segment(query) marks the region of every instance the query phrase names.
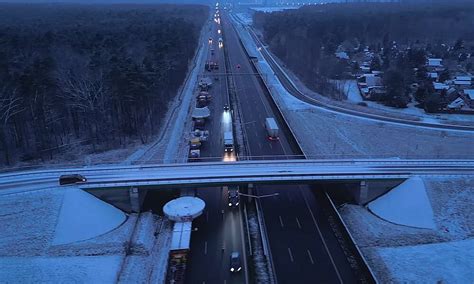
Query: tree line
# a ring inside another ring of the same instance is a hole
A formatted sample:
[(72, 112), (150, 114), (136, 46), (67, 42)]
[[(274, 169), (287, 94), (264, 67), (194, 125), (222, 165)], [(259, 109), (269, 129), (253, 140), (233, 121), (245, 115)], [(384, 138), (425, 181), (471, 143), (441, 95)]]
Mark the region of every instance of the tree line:
[(169, 103), (175, 96), (186, 75), (187, 68), (197, 46), (200, 30), (208, 16), (208, 8), (203, 6), (151, 5), (122, 5), (0, 4), (0, 131), (0, 163), (9, 165), (21, 161), (53, 159), (62, 149), (80, 147), (87, 153), (125, 146), (129, 141), (139, 139), (144, 143), (158, 130)]

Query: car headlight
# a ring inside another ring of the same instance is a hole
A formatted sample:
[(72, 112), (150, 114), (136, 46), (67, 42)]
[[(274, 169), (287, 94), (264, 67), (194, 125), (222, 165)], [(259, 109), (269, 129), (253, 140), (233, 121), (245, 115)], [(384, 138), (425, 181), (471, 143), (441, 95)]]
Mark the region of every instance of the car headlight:
[(232, 206), (232, 203), (229, 203), (229, 206)]
[(234, 272), (234, 268), (231, 268), (230, 271), (233, 272)]
[(239, 204), (239, 202), (235, 202), (237, 203), (234, 205), (238, 206)]
[(236, 270), (239, 271), (241, 270), (241, 267), (240, 267)]

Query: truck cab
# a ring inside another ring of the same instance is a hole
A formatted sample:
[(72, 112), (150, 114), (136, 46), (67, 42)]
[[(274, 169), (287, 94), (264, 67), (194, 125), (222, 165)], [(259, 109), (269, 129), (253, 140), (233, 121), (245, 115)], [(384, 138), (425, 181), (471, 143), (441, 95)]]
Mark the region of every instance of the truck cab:
[(231, 131), (227, 131), (225, 132), (224, 133), (224, 150), (226, 153), (230, 153), (234, 152), (234, 145), (233, 134)]

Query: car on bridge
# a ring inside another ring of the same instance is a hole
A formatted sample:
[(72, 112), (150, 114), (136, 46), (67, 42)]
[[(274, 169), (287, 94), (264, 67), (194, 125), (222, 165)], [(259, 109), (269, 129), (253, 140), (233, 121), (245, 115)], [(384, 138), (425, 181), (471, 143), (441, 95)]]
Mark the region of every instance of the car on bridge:
[(68, 174), (66, 175), (61, 175), (59, 178), (59, 184), (62, 185), (75, 184), (79, 183), (83, 183), (87, 181), (86, 177), (82, 176), (84, 175), (76, 174)]

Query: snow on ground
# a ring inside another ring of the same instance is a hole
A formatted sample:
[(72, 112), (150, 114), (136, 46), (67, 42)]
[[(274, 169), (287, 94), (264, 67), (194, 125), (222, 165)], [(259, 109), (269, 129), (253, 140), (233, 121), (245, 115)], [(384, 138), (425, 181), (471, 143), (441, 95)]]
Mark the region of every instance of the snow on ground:
[(53, 245), (63, 244), (81, 241), (99, 236), (106, 233), (119, 226), (125, 221), (126, 217), (122, 211), (82, 190), (77, 188), (66, 189), (63, 199), (63, 201), (55, 231), (55, 236), (53, 240)]
[(347, 100), (356, 103), (364, 101), (360, 93), (359, 89), (357, 85), (357, 81), (355, 80), (333, 80), (337, 88), (341, 91), (347, 96)]
[(435, 229), (422, 229), (393, 224), (375, 216), (364, 207), (353, 205), (347, 205), (341, 208), (340, 212), (353, 236), (381, 283), (392, 282), (416, 282), (420, 279), (425, 279), (429, 284), (440, 280), (447, 283), (473, 283), (474, 260), (472, 256), (474, 245), (474, 213), (472, 209), (474, 202), (474, 181), (471, 177), (457, 178), (434, 178), (423, 178), (427, 195), (433, 209)]
[(278, 7), (266, 7), (252, 8), (252, 10), (259, 12), (270, 13), (282, 11), (287, 10), (291, 10), (298, 9), (301, 7), (299, 6), (295, 6), (287, 7), (282, 6)]
[(245, 24), (250, 25), (253, 23), (253, 20), (251, 16), (247, 13), (237, 13), (233, 15), (235, 15), (239, 21)]
[(171, 222), (147, 211), (140, 216), (140, 220), (138, 224), (132, 240), (131, 255), (127, 256), (120, 276), (119, 283), (163, 283), (166, 272), (167, 263), (171, 240), (171, 232), (172, 226)]
[(373, 213), (383, 219), (396, 224), (420, 228), (431, 229), (435, 229), (433, 211), (430, 202), (426, 193), (425, 187), (422, 179), (418, 177), (414, 177), (405, 181), (387, 193), (368, 204), (368, 209)]
[(407, 105), (407, 108), (397, 108), (386, 106), (382, 104), (376, 102), (370, 101), (366, 101), (368, 107), (373, 108), (384, 111), (390, 113), (404, 114), (412, 116), (418, 117), (420, 121), (431, 123), (440, 123), (452, 121), (461, 121), (474, 123), (474, 116), (465, 114), (450, 114), (442, 113), (432, 114), (426, 113), (423, 109), (415, 107), (416, 102), (412, 102)]
[(0, 199), (0, 257), (6, 256), (33, 255), (40, 255), (48, 248), (54, 236), (54, 232), (64, 193), (62, 190), (44, 190), (17, 194), (3, 195)]
[(409, 283), (420, 282), (420, 278), (425, 283), (474, 283), (474, 239), (462, 241), (404, 247), (396, 247), (382, 248), (378, 249), (378, 253), (383, 261), (391, 264), (387, 268), (391, 276), (388, 282)]
[(55, 257), (40, 256), (27, 258), (19, 257), (0, 257), (0, 282), (5, 283), (112, 283), (116, 282), (117, 277), (116, 273), (120, 265), (121, 258), (117, 256), (103, 256)]

